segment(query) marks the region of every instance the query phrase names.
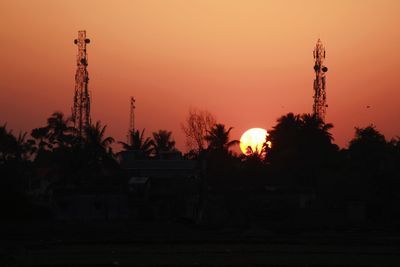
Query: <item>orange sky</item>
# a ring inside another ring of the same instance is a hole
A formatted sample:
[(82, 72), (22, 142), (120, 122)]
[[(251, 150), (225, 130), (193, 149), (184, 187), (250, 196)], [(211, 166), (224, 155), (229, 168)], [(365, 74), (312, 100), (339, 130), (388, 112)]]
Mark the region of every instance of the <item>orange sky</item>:
[(88, 36), (92, 41), (88, 48), (89, 60), (90, 89), (92, 93), (92, 118), (108, 125), (108, 134), (125, 141), (129, 118), (129, 98), (132, 94), (137, 99), (136, 124), (137, 128), (146, 128), (147, 133), (160, 129), (172, 130), (179, 148), (185, 149), (185, 139), (180, 127), (190, 107), (208, 110), (227, 126), (234, 126), (233, 137), (239, 139), (242, 132), (251, 127), (271, 128), (279, 116), (288, 112), (303, 113), (312, 111), (313, 60), (312, 51), (318, 38), (322, 39), (327, 51), (327, 95), (329, 107), (326, 120), (335, 126), (333, 132), (336, 143), (344, 147), (353, 136), (355, 126), (365, 126), (372, 122), (388, 139), (400, 134), (400, 89), (398, 75), (400, 56), (400, 1), (230, 1), (192, 1), (188, 0), (176, 1), (60, 1), (9, 1), (1, 0), (0, 5), (0, 46), (2, 51), (0, 69), (0, 124), (6, 123), (16, 132), (44, 125), (47, 117), (56, 109), (69, 114), (73, 97), (76, 47), (73, 43), (78, 30), (86, 29)]

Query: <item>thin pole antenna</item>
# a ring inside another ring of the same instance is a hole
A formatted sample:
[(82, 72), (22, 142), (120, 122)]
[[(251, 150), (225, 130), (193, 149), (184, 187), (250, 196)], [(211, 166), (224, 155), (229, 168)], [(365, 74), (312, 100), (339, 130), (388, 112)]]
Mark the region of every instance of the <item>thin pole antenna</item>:
[(135, 98), (131, 96), (130, 99), (130, 112), (129, 127), (127, 137), (127, 141), (131, 146), (132, 144), (131, 135), (134, 133), (135, 129), (135, 107), (136, 109), (135, 102), (136, 102)]

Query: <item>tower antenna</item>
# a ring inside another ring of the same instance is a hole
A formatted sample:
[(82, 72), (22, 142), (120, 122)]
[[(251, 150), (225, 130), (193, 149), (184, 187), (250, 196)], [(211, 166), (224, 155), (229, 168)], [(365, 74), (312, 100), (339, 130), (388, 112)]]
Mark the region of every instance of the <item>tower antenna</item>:
[(78, 46), (77, 63), (77, 67), (75, 77), (74, 105), (72, 112), (72, 118), (74, 123), (74, 127), (78, 130), (78, 134), (82, 137), (84, 134), (85, 129), (89, 126), (91, 121), (90, 116), (90, 97), (88, 88), (88, 84), (89, 78), (87, 69), (88, 63), (88, 59), (86, 49), (86, 45), (90, 43), (90, 39), (86, 38), (86, 32), (86, 30), (78, 31), (78, 38), (73, 41)]
[(135, 129), (135, 114), (134, 112), (136, 107), (135, 106), (135, 98), (131, 96), (130, 99), (130, 111), (129, 128), (127, 138), (129, 140), (127, 140), (130, 145), (132, 145), (131, 135), (134, 133)]
[(314, 59), (315, 63), (314, 65), (315, 77), (313, 88), (314, 88), (314, 96), (313, 113), (318, 119), (324, 120), (325, 118), (327, 105), (326, 102), (326, 79), (325, 75), (328, 70), (328, 68), (323, 64), (325, 59), (326, 53), (325, 49), (320, 39), (319, 38), (314, 49), (313, 54)]

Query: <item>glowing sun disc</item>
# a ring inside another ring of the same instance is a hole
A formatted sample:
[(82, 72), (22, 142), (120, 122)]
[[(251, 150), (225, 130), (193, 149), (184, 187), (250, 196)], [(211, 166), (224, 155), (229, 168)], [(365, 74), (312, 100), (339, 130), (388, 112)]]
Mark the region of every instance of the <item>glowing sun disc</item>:
[(243, 154), (247, 155), (249, 154), (247, 148), (250, 147), (254, 153), (256, 151), (261, 152), (263, 144), (266, 142), (266, 138), (268, 134), (266, 130), (261, 128), (252, 128), (243, 133), (243, 134), (240, 139), (240, 148), (243, 153)]

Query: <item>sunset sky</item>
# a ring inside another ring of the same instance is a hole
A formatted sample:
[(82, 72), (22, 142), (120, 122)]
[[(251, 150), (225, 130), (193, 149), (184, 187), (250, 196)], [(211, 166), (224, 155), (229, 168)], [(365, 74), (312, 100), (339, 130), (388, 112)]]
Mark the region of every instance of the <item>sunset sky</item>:
[(0, 80), (0, 125), (5, 123), (16, 132), (43, 126), (51, 113), (58, 110), (70, 115), (73, 97), (77, 47), (73, 42), (79, 30), (86, 30), (91, 42), (88, 47), (90, 87), (92, 95), (92, 120), (99, 120), (108, 125), (108, 134), (124, 142), (129, 122), (129, 97), (133, 96), (137, 99), (136, 128), (146, 128), (147, 135), (159, 129), (172, 130), (179, 149), (185, 150), (185, 138), (180, 126), (191, 107), (207, 110), (215, 115), (218, 121), (234, 128), (232, 137), (238, 139), (244, 131), (253, 127), (272, 128), (278, 117), (289, 112), (304, 113), (312, 111), (313, 95), (313, 49), (318, 37), (324, 43), (327, 53), (327, 97), (328, 107), (326, 121), (334, 124), (333, 135), (337, 144), (344, 148), (353, 136), (355, 126), (363, 127), (373, 123), (389, 139), (400, 134), (400, 78), (398, 74), (400, 67), (400, 1), (249, 1), (204, 1), (160, 1), (52, 1), (10, 1), (0, 0), (0, 45), (1, 49)]

